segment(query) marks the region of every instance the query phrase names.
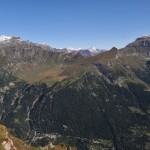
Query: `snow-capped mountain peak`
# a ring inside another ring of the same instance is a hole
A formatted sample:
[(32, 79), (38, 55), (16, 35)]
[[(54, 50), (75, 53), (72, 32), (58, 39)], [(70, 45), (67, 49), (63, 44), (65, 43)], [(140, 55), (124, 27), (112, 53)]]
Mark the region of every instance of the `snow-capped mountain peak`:
[(7, 36), (4, 35), (0, 36), (0, 42), (2, 42), (10, 40), (12, 37), (11, 36)]
[(48, 43), (44, 42), (46, 43), (34, 43), (28, 40), (24, 40), (22, 39), (18, 36), (7, 36), (3, 35), (1, 36), (0, 37), (0, 47), (13, 46), (18, 46), (18, 44), (26, 47), (33, 45), (40, 47), (44, 50), (53, 51), (58, 52), (71, 53), (75, 55), (79, 53), (83, 56), (87, 57), (89, 56), (93, 56), (99, 53), (103, 52), (103, 50), (101, 50), (95, 47), (87, 48), (71, 48), (73, 47), (65, 48), (56, 48), (50, 47)]
[(70, 47), (66, 49), (69, 51), (78, 51), (82, 49), (80, 48), (72, 48)]
[(1, 36), (0, 37), (0, 42), (3, 43), (7, 43), (13, 40), (18, 41), (22, 41), (22, 39), (18, 36), (7, 36), (3, 35)]
[(93, 47), (89, 48), (89, 50), (96, 51), (98, 49), (96, 47)]
[(95, 47), (91, 47), (90, 49), (89, 47), (89, 51), (94, 52), (98, 52), (99, 50), (99, 49)]
[(140, 38), (150, 38), (150, 35), (145, 35)]
[(93, 56), (97, 54), (105, 51), (106, 50), (101, 50), (95, 47), (90, 47), (92, 48), (84, 48), (86, 49), (78, 48), (69, 48), (65, 49), (67, 50), (67, 53), (74, 53), (75, 54), (80, 53), (82, 55), (87, 57), (88, 56)]

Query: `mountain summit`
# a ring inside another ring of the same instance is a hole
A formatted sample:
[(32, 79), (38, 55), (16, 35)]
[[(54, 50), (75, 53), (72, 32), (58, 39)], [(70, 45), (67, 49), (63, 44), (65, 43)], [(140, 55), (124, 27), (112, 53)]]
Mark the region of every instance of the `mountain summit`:
[(150, 35), (144, 35), (144, 36), (137, 38), (137, 40), (150, 39)]
[(13, 37), (9, 36), (5, 36), (4, 35), (0, 36), (0, 42), (6, 41), (11, 39)]
[(129, 44), (124, 48), (122, 50), (126, 53), (135, 55), (139, 55), (140, 54), (147, 57), (150, 57), (150, 35), (144, 35), (146, 36), (142, 36), (138, 38), (133, 42)]
[[(67, 52), (67, 49), (60, 49), (50, 48), (46, 49), (43, 45), (27, 41), (20, 40), (16, 37), (12, 38), (3, 37), (0, 43), (0, 123), (6, 126), (11, 132), (11, 134), (25, 141), (30, 145), (38, 147), (43, 147), (47, 145), (63, 145), (67, 145), (69, 150), (71, 146), (77, 150), (102, 150), (106, 149), (113, 150), (150, 150), (150, 144), (150, 63), (149, 50), (150, 52), (149, 36), (145, 36), (136, 39), (135, 41), (129, 44), (124, 48), (119, 50), (114, 47), (110, 50), (98, 53), (93, 56), (88, 55), (88, 57), (82, 56), (91, 52), (100, 51), (95, 48), (80, 50), (76, 53), (72, 52)], [(0, 137), (0, 142), (7, 144), (8, 140)]]

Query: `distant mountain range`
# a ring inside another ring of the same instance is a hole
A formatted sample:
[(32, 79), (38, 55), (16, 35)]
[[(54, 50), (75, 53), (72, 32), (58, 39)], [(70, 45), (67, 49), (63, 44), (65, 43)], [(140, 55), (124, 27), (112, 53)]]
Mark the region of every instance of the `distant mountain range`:
[(40, 44), (29, 41), (25, 41), (18, 37), (14, 37), (0, 36), (0, 123), (5, 126), (0, 126), (0, 149), (4, 150), (8, 150), (8, 146), (13, 149), (26, 150), (41, 149), (39, 150), (51, 149), (62, 150), (66, 149), (71, 150), (150, 150), (150, 36), (146, 35), (138, 38), (134, 41), (121, 49), (113, 48), (109, 50), (105, 51), (95, 48), (83, 49), (65, 48), (61, 49), (53, 48), (46, 44)]
[(96, 55), (97, 54), (105, 51), (106, 50), (101, 50), (97, 48), (93, 47), (92, 47), (88, 49), (74, 48), (54, 48), (50, 47), (47, 43), (43, 43), (39, 44), (40, 43), (34, 43), (30, 41), (25, 41), (20, 38), (21, 37), (14, 36), (10, 37), (12, 36), (6, 36), (2, 35), (4, 36), (0, 36), (0, 46), (3, 47), (1, 46), (6, 46), (10, 45), (12, 46), (16, 44), (25, 44), (25, 43), (29, 45), (33, 45), (38, 46), (44, 49), (44, 50), (48, 50), (56, 52), (72, 53), (75, 54), (80, 53), (82, 55), (87, 57)]

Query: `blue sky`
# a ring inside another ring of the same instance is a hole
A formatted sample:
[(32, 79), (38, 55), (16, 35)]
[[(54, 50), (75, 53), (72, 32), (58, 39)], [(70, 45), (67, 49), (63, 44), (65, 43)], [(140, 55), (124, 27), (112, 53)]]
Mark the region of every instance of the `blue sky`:
[(100, 48), (108, 49), (114, 46), (119, 48), (124, 46), (138, 37), (146, 34), (150, 34), (150, 0), (23, 0), (3, 0), (0, 4), (0, 35), (16, 35), (21, 37), (26, 40), (31, 40), (35, 42), (48, 42), (51, 46), (60, 48), (61, 47), (76, 47), (86, 48), (94, 46)]

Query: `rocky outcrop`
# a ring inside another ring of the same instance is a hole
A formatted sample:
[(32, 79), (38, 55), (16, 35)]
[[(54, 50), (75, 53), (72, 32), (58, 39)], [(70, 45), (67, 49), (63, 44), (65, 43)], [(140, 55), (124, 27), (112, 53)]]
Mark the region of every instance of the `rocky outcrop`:
[(142, 54), (143, 56), (150, 57), (150, 37), (148, 34), (147, 36), (143, 36), (138, 38), (133, 42), (129, 44), (124, 48), (121, 50), (123, 51), (127, 54), (137, 55), (141, 55)]

